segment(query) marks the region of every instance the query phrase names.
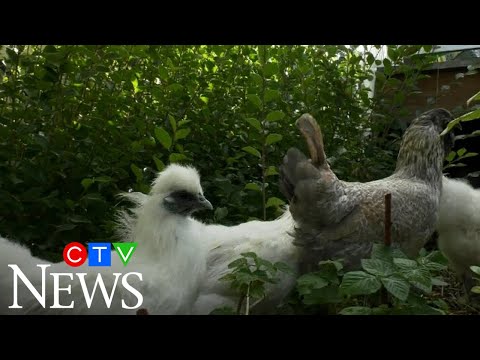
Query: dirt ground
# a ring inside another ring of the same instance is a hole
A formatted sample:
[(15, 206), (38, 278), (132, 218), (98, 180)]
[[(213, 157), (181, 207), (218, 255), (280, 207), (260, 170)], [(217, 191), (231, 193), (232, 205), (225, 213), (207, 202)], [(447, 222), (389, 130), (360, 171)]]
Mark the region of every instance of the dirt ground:
[(450, 315), (480, 315), (480, 300), (478, 296), (470, 300), (468, 300), (464, 289), (462, 285), (456, 277), (454, 273), (448, 270), (443, 273), (445, 283), (446, 282), (450, 285), (442, 287), (437, 287), (438, 290), (432, 294), (432, 298), (441, 299), (447, 303), (449, 308), (446, 312)]

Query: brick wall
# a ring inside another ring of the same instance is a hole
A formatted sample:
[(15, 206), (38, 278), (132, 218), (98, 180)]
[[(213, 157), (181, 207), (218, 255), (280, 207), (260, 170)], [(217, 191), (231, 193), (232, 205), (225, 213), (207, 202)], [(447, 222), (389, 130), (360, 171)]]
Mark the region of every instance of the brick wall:
[[(467, 64), (462, 64), (466, 66), (450, 67), (445, 64), (443, 68), (431, 70), (425, 73), (430, 77), (419, 81), (418, 86), (421, 93), (409, 96), (406, 100), (406, 106), (409, 111), (409, 115), (400, 120), (407, 122), (422, 112), (431, 109), (441, 107), (453, 112), (460, 110), (466, 111), (466, 101), (472, 96), (480, 90), (480, 72), (472, 75), (466, 75), (461, 78), (456, 78), (457, 74), (467, 72)], [(467, 167), (451, 168), (448, 171), (452, 177), (466, 177), (469, 173), (480, 172), (480, 155), (463, 160)], [(470, 152), (476, 152), (480, 154), (480, 136), (468, 139), (456, 141), (454, 151), (464, 147)], [(464, 134), (468, 134), (476, 130), (480, 130), (480, 119), (462, 124), (462, 128), (454, 131), (454, 135)], [(474, 177), (468, 177), (474, 187), (480, 187), (480, 176)]]

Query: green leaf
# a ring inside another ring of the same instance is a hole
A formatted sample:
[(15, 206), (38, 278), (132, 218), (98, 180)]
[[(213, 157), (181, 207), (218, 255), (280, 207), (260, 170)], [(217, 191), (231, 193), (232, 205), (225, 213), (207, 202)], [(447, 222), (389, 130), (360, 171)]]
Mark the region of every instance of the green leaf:
[(255, 263), (258, 269), (261, 269), (266, 271), (270, 274), (274, 274), (276, 271), (276, 270), (273, 264), (270, 262), (266, 260), (259, 257), (258, 256), (255, 260)]
[(461, 156), (467, 152), (467, 149), (466, 148), (462, 148), (458, 150), (457, 153), (458, 156)]
[(368, 307), (356, 306), (351, 306), (353, 307), (349, 307), (342, 309), (339, 313), (339, 315), (372, 315), (372, 309)]
[(279, 98), (280, 98), (281, 93), (277, 90), (270, 89), (266, 89), (264, 95), (264, 100), (267, 102), (275, 100)]
[(432, 51), (433, 47), (432, 45), (424, 45), (423, 48), (426, 53), (428, 53)]
[(253, 147), (251, 146), (246, 146), (248, 147), (243, 147), (242, 150), (246, 152), (259, 158), (261, 158), (261, 155), (259, 151)]
[(133, 141), (131, 145), (132, 151), (135, 152), (139, 152), (143, 150), (144, 149), (143, 144), (137, 141)]
[(278, 74), (279, 70), (278, 63), (269, 62), (271, 63), (266, 63), (264, 66), (263, 72), (265, 77), (270, 77), (273, 75)]
[(68, 217), (68, 220), (73, 223), (81, 223), (88, 224), (93, 223), (89, 219), (83, 216), (79, 215), (75, 215)]
[(446, 158), (446, 161), (450, 162), (451, 161), (456, 157), (456, 152), (452, 151), (446, 156), (445, 160)]
[[(232, 282), (236, 280), (236, 274), (234, 273), (229, 273), (223, 276), (222, 276), (218, 279), (219, 281)], [(231, 284), (232, 286), (233, 288), (233, 284)]]
[(316, 273), (308, 273), (301, 276), (297, 279), (297, 286), (301, 295), (303, 295), (307, 293), (311, 293), (311, 289), (319, 289), (324, 287), (328, 285), (329, 283), (327, 280), (320, 276)]
[(184, 88), (181, 84), (175, 83), (170, 85), (166, 88), (172, 92), (179, 92), (183, 90)]
[(105, 199), (98, 193), (89, 193), (82, 197), (82, 200), (84, 200), (88, 203), (99, 202), (105, 202)]
[(471, 290), (471, 292), (478, 294), (480, 294), (480, 286), (474, 286)]
[(66, 199), (65, 202), (68, 207), (72, 210), (75, 208), (76, 203), (70, 199)]
[(161, 127), (156, 127), (154, 131), (155, 135), (155, 136), (165, 149), (169, 150), (172, 144), (172, 140), (169, 134), (166, 130)]
[(477, 93), (467, 100), (467, 106), (469, 106), (471, 102), (478, 101), (480, 100), (480, 92)]
[(433, 301), (433, 305), (434, 304), (440, 309), (444, 311), (449, 311), (450, 309), (448, 304), (442, 299), (437, 299)]
[(282, 135), (273, 133), (275, 134), (269, 134), (266, 138), (265, 145), (270, 145), (282, 140)]
[(172, 115), (168, 115), (169, 122), (174, 132), (176, 132), (177, 129), (177, 125), (175, 119)]
[(460, 140), (469, 138), (473, 137), (480, 136), (480, 130), (476, 130), (469, 134), (464, 134), (455, 136), (455, 140)]
[(373, 275), (367, 273), (363, 271), (353, 271), (345, 274), (343, 278), (342, 282), (340, 286), (340, 290), (347, 295), (365, 295), (372, 294), (378, 291), (381, 287), (381, 282)]
[(361, 261), (362, 267), (365, 271), (373, 275), (384, 276), (388, 276), (394, 273), (396, 270), (392, 263), (390, 262), (378, 259), (362, 259)]
[(102, 183), (107, 183), (112, 182), (112, 178), (109, 176), (102, 176), (98, 177), (95, 177), (95, 182)]
[(260, 187), (260, 186), (255, 183), (247, 183), (244, 188), (246, 190), (252, 190), (260, 192), (262, 191)]
[(149, 146), (153, 146), (151, 147), (155, 146), (156, 142), (154, 137), (150, 136), (146, 136), (148, 137), (145, 137), (142, 141), (143, 144)]
[(188, 159), (186, 155), (178, 153), (173, 153), (169, 155), (169, 162), (171, 163), (175, 163), (183, 161)]
[(135, 175), (138, 183), (139, 182), (143, 179), (143, 173), (141, 169), (134, 164), (131, 164), (130, 168)]
[(183, 119), (178, 122), (178, 127), (181, 127), (191, 122), (193, 120)]
[(415, 269), (411, 269), (402, 271), (401, 274), (414, 286), (423, 291), (427, 293), (431, 293), (432, 289), (432, 281), (430, 273), (426, 268), (419, 268)]
[(270, 176), (279, 175), (279, 174), (275, 166), (269, 166), (266, 171), (265, 176)]
[(95, 181), (89, 178), (86, 178), (81, 181), (81, 184), (85, 190), (89, 190), (88, 189), (94, 182)]
[[(425, 258), (419, 260), (422, 264), (429, 263), (435, 263), (439, 265), (443, 265), (445, 267), (448, 265), (448, 259), (445, 257), (441, 251), (436, 250), (429, 253)], [(444, 269), (444, 268), (440, 268), (440, 270)]]
[(477, 110), (472, 111), (461, 116), (449, 122), (447, 126), (440, 135), (442, 136), (448, 133), (449, 132), (456, 126), (461, 122), (471, 121), (480, 118), (480, 109), (475, 109)]
[(254, 118), (247, 118), (246, 121), (253, 127), (260, 132), (261, 131), (262, 131), (261, 123), (256, 119)]
[(475, 274), (480, 275), (480, 267), (478, 266), (470, 266), (470, 270), (475, 273)]
[(323, 273), (324, 271), (322, 270), (328, 270), (326, 269), (330, 270), (328, 271), (335, 270), (335, 272), (341, 271), (343, 269), (343, 265), (340, 261), (334, 260), (323, 260), (318, 263), (318, 264)]
[(285, 116), (285, 115), (282, 111), (276, 110), (271, 112), (266, 116), (267, 121), (272, 122), (278, 121), (284, 118)]
[(168, 70), (164, 67), (163, 66), (159, 66), (158, 71), (158, 73), (161, 79), (163, 80), (167, 80), (169, 76), (168, 74)]
[(158, 171), (163, 171), (165, 167), (165, 165), (159, 158), (154, 155), (153, 158), (154, 161), (156, 165)]
[(183, 129), (179, 129), (175, 134), (175, 140), (179, 140), (184, 138), (188, 136), (191, 131), (191, 129), (189, 128), (181, 128)]
[(209, 99), (208, 97), (204, 96), (200, 96), (200, 100), (206, 104), (207, 105), (208, 105)]
[(467, 153), (460, 158), (464, 159), (469, 157), (473, 157), (478, 155), (478, 153), (473, 152), (469, 152)]
[(456, 163), (452, 164), (449, 164), (444, 167), (446, 169), (456, 167), (466, 167), (467, 165), (463, 163)]
[(295, 275), (295, 272), (290, 266), (285, 263), (281, 262), (276, 262), (274, 265), (276, 269), (277, 269), (280, 271), (289, 275)]
[(139, 79), (135, 78), (132, 80), (131, 81), (134, 91), (134, 95), (135, 94), (141, 91), (141, 90), (138, 86), (138, 80)]
[(248, 100), (258, 108), (262, 107), (261, 106), (261, 99), (255, 94), (248, 94), (247, 97)]
[(402, 301), (405, 301), (409, 295), (410, 285), (405, 279), (397, 275), (393, 275), (389, 277), (380, 278), (382, 283), (388, 292), (394, 296)]
[(368, 65), (372, 66), (371, 65), (375, 62), (375, 58), (374, 55), (370, 52), (368, 52), (367, 55), (367, 60), (366, 58)]
[(263, 78), (259, 75), (256, 73), (252, 73), (250, 76), (250, 78), (255, 84), (259, 86), (262, 85), (263, 81)]
[(243, 258), (239, 258), (228, 264), (228, 268), (230, 269), (238, 267), (240, 267), (244, 266), (248, 264), (246, 259), (242, 257)]
[(449, 284), (441, 279), (442, 278), (434, 277), (430, 279), (432, 280), (431, 281), (433, 286), (448, 286)]
[(415, 260), (400, 258), (395, 258), (397, 259), (393, 259), (393, 263), (401, 270), (407, 271), (410, 270), (416, 269), (418, 268), (418, 264)]
[(279, 207), (285, 204), (286, 203), (282, 200), (276, 197), (269, 197), (267, 201), (266, 208), (273, 207)]
[(418, 262), (425, 268), (430, 271), (441, 271), (446, 269), (447, 268), (447, 264), (443, 264), (435, 262), (430, 261), (426, 259), (419, 259), (419, 261)]
[(265, 297), (265, 292), (264, 285), (262, 284), (258, 284), (256, 285), (251, 285), (249, 290), (249, 294), (251, 298), (256, 299), (261, 299)]
[(332, 304), (341, 302), (343, 300), (336, 285), (331, 285), (318, 289), (312, 289), (311, 293), (305, 294), (303, 299), (303, 303), (307, 305), (313, 305)]
[(430, 271), (440, 271), (446, 269), (448, 265), (448, 261), (445, 257), (441, 252), (437, 250), (438, 251), (433, 251), (425, 257), (417, 259), (418, 263)]
[(398, 57), (398, 53), (395, 48), (391, 46), (387, 46), (387, 54), (388, 56), (392, 61), (396, 61)]
[(390, 75), (392, 73), (393, 69), (391, 61), (387, 58), (385, 58), (384, 60), (383, 58), (384, 72), (386, 75)]

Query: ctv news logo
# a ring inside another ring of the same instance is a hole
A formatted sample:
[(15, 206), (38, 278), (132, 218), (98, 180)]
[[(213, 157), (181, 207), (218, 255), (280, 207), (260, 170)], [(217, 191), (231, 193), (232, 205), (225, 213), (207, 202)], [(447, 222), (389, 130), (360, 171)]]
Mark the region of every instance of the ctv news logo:
[[(143, 276), (140, 272), (117, 273), (107, 274), (103, 271), (96, 274), (96, 278), (94, 282), (91, 276), (86, 278), (88, 274), (84, 272), (74, 273), (70, 272), (48, 273), (53, 279), (53, 286), (51, 281), (46, 281), (47, 277), (46, 269), (52, 265), (48, 264), (36, 264), (41, 272), (41, 290), (39, 292), (16, 263), (7, 265), (13, 270), (13, 300), (10, 309), (20, 309), (24, 307), (19, 303), (18, 292), (19, 280), (24, 284), (40, 305), (44, 308), (48, 307), (52, 309), (75, 309), (75, 300), (68, 297), (72, 295), (72, 284), (78, 292), (78, 286), (74, 286), (79, 283), (86, 304), (89, 310), (99, 287), (107, 309), (110, 309), (117, 287), (120, 286), (136, 298), (137, 303), (130, 307), (122, 296), (121, 303), (122, 309), (137, 309), (143, 304), (143, 295), (127, 281), (132, 275), (143, 282)], [(88, 261), (88, 267), (110, 267), (114, 253), (111, 248), (112, 244), (120, 259), (125, 266), (129, 263), (137, 247), (137, 243), (88, 243), (88, 251), (81, 243), (73, 242), (66, 245), (63, 251), (64, 262), (71, 267), (79, 267)], [(46, 293), (53, 291), (53, 304), (46, 304)], [(112, 288), (108, 290), (102, 275), (113, 277), (113, 286), (109, 280), (107, 284)], [(68, 286), (64, 283), (60, 284), (60, 279), (68, 281)], [(60, 291), (64, 296), (60, 300)]]
[(82, 244), (77, 242), (73, 242), (64, 247), (63, 257), (66, 264), (73, 267), (77, 267), (83, 265), (88, 256), (88, 266), (111, 266), (111, 257), (112, 253), (111, 248), (111, 244), (113, 246), (124, 265), (126, 266), (130, 260), (137, 246), (137, 243), (88, 243), (88, 252)]

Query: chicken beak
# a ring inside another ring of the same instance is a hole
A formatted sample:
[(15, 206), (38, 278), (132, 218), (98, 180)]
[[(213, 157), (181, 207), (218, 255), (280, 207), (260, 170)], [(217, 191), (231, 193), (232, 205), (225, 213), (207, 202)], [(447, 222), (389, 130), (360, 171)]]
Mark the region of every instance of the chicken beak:
[(202, 195), (198, 195), (198, 200), (199, 208), (205, 208), (203, 209), (213, 210), (213, 207), (211, 203)]

